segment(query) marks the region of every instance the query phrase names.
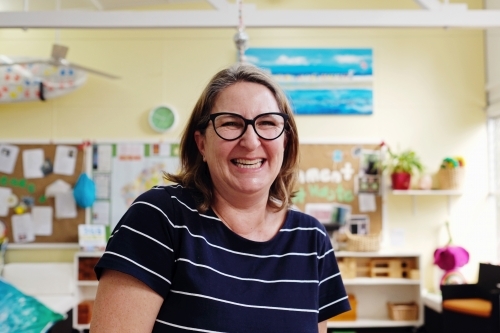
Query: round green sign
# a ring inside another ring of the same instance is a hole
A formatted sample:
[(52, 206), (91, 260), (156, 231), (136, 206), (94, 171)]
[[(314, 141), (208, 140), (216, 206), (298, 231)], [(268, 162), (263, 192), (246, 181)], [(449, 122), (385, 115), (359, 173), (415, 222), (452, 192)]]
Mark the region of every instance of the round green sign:
[(170, 107), (164, 105), (153, 108), (150, 112), (149, 117), (149, 121), (150, 125), (155, 131), (160, 132), (165, 132), (172, 129), (176, 123), (177, 119), (177, 116), (174, 110)]

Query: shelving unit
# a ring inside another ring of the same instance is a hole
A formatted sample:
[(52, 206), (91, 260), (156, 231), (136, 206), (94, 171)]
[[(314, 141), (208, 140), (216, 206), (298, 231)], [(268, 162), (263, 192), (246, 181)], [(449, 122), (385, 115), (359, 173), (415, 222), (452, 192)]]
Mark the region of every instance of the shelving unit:
[[(328, 321), (328, 328), (357, 328), (380, 327), (418, 327), (423, 325), (423, 304), (421, 299), (422, 279), (422, 274), (419, 254), (413, 253), (362, 252), (339, 251), (335, 253), (340, 263), (345, 258), (355, 258), (363, 262), (367, 262), (372, 259), (393, 259), (410, 260), (415, 263), (413, 268), (419, 271), (418, 279), (403, 278), (358, 276), (354, 278), (343, 278), (347, 293), (355, 295), (357, 302), (357, 319), (353, 321)], [(76, 252), (74, 259), (74, 267), (75, 271), (77, 304), (73, 310), (73, 328), (81, 332), (89, 329), (89, 323), (79, 323), (79, 317), (78, 304), (86, 300), (94, 300), (98, 284), (98, 280), (88, 280), (88, 274), (83, 280), (80, 270), (80, 261), (90, 258), (98, 259), (102, 256), (102, 252)], [(413, 301), (418, 304), (418, 320), (406, 321), (395, 321), (390, 319), (387, 307), (387, 302), (408, 302)], [(360, 275), (370, 274), (366, 269), (361, 269), (365, 272)]]
[(88, 330), (90, 326), (88, 323), (79, 323), (79, 317), (78, 304), (86, 300), (94, 300), (96, 295), (98, 283), (96, 277), (88, 272), (82, 272), (80, 262), (87, 259), (97, 259), (101, 257), (103, 253), (101, 252), (76, 252), (74, 258), (74, 265), (76, 284), (75, 282), (76, 289), (75, 293), (76, 293), (77, 304), (73, 310), (73, 321), (72, 325), (74, 329), (83, 332), (83, 330)]
[[(380, 261), (399, 261), (403, 262), (407, 261), (412, 263), (412, 270), (418, 271), (418, 277), (411, 278), (404, 272), (405, 277), (398, 278), (392, 277), (370, 277), (371, 274), (368, 267), (358, 267), (356, 277), (352, 278), (343, 278), (344, 284), (348, 293), (354, 295), (357, 301), (356, 312), (356, 320), (350, 321), (328, 321), (328, 328), (358, 328), (381, 327), (418, 327), (423, 325), (423, 305), (421, 297), (422, 283), (422, 271), (420, 258), (420, 254), (414, 253), (363, 252), (356, 252), (340, 251), (335, 254), (340, 264), (346, 259), (355, 259), (364, 266), (373, 259)], [(390, 319), (387, 304), (389, 302), (405, 303), (412, 302), (416, 302), (418, 309), (418, 319), (409, 321), (396, 321)]]

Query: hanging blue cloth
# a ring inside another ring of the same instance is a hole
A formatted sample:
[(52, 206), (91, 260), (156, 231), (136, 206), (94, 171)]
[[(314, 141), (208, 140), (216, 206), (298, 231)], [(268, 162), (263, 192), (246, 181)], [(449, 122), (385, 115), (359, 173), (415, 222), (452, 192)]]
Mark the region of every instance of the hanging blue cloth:
[(94, 181), (88, 177), (86, 173), (82, 173), (79, 177), (73, 191), (74, 198), (78, 206), (85, 208), (90, 207), (94, 204), (96, 194), (95, 185)]

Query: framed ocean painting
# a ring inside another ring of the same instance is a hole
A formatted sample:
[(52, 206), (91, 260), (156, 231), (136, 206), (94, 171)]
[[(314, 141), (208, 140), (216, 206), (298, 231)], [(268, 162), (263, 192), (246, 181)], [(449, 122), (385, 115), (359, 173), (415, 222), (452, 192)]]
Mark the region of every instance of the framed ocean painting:
[(366, 48), (250, 48), (245, 51), (246, 61), (270, 72), (286, 92), (296, 114), (303, 115), (373, 115), (373, 58), (372, 49)]

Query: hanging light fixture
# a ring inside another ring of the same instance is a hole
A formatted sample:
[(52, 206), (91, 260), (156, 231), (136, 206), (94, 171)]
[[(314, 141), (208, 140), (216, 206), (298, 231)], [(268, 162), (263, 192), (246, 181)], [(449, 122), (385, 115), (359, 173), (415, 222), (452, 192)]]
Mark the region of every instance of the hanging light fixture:
[(238, 30), (236, 34), (234, 35), (233, 39), (236, 45), (238, 52), (238, 62), (241, 63), (245, 63), (245, 52), (249, 38), (248, 34), (244, 31), (244, 27), (242, 11), (242, 0), (237, 0), (238, 8), (238, 15), (239, 19)]

